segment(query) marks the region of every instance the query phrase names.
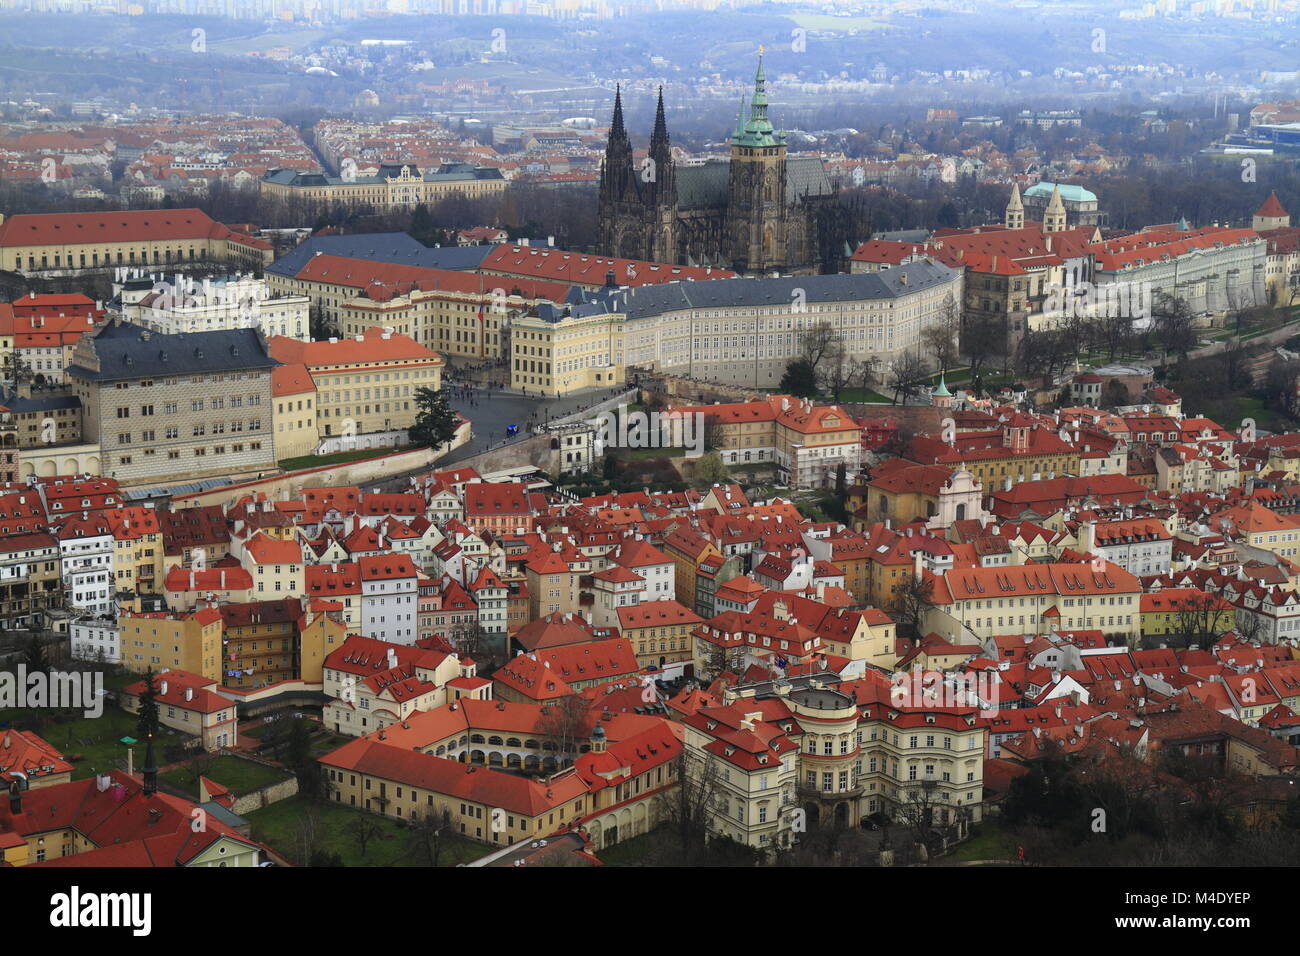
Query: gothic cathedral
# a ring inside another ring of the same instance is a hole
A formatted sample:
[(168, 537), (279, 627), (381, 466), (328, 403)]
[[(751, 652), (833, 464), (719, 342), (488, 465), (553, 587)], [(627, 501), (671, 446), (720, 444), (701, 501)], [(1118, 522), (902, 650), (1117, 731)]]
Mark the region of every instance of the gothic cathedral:
[(688, 265), (725, 268), (751, 275), (775, 272), (805, 274), (819, 271), (819, 228), (834, 203), (834, 192), (819, 156), (788, 156), (785, 133), (775, 131), (769, 120), (761, 53), (747, 118), (743, 102), (731, 140), (729, 159), (678, 167), (672, 159), (661, 88), (647, 159), (636, 165), (623, 118), (620, 90), (617, 94), (600, 182), (599, 203), (599, 252), (605, 255)]

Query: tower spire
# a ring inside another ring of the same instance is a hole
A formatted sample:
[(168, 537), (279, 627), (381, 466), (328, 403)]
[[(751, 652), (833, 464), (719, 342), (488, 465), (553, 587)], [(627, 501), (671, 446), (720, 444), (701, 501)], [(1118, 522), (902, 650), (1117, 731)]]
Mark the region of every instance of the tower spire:
[(780, 145), (768, 116), (768, 102), (765, 86), (765, 75), (762, 62), (762, 51), (760, 47), (759, 59), (754, 82), (754, 91), (751, 97), (748, 119), (743, 124), (743, 128), (738, 127), (734, 142), (746, 147), (770, 147)]
[(1004, 223), (1007, 229), (1020, 229), (1024, 227), (1024, 208), (1018, 184), (1013, 182), (1013, 189), (1005, 211)]
[(669, 140), (666, 123), (662, 84), (658, 89), (658, 98), (656, 116), (651, 142), (651, 149), (656, 144), (661, 142), (667, 144)]
[(1047, 233), (1065, 230), (1067, 223), (1067, 214), (1062, 197), (1059, 184), (1053, 184), (1053, 191), (1044, 213), (1042, 232)]
[(615, 136), (626, 136), (626, 131), (624, 125), (623, 113), (621, 101), (621, 84), (616, 84), (616, 95), (610, 131), (610, 139), (613, 140)]

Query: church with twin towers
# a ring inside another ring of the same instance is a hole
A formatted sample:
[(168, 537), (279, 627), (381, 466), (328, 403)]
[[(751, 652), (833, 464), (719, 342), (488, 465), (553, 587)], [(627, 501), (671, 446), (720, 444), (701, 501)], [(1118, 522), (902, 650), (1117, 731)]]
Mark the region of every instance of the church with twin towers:
[(680, 165), (673, 160), (661, 88), (647, 157), (637, 163), (624, 121), (621, 90), (617, 91), (599, 186), (598, 252), (604, 255), (731, 270), (747, 275), (819, 273), (840, 250), (846, 237), (836, 235), (835, 193), (820, 156), (787, 156), (786, 133), (775, 129), (769, 119), (765, 76), (760, 52), (752, 93), (742, 105), (730, 141), (730, 157), (710, 159), (701, 164)]

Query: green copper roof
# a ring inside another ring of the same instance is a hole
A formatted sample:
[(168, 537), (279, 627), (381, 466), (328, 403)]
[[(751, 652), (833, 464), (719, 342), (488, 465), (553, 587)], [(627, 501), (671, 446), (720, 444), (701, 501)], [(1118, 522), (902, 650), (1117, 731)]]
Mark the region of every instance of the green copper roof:
[(945, 382), (944, 375), (941, 371), (941, 377), (939, 385), (932, 394), (936, 396), (945, 397), (951, 397), (951, 394), (947, 388)]
[[(1096, 202), (1097, 198), (1095, 194), (1081, 186), (1070, 184), (1059, 184), (1062, 201), (1075, 202)], [(1038, 183), (1023, 192), (1023, 196), (1030, 197), (1051, 196), (1057, 184), (1044, 181)]]
[(765, 90), (765, 77), (760, 52), (755, 79), (755, 88), (751, 100), (749, 118), (744, 127), (733, 139), (733, 145), (748, 147), (772, 147), (781, 145), (781, 139), (777, 137), (767, 114), (768, 102)]

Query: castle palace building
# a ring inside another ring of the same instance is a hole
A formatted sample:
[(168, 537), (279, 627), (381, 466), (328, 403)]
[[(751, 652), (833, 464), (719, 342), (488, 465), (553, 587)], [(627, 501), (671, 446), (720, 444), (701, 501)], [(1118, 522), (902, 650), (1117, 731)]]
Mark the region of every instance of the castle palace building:
[(687, 265), (729, 268), (753, 276), (773, 272), (806, 274), (821, 271), (824, 259), (840, 252), (834, 232), (834, 191), (819, 156), (788, 156), (785, 133), (775, 131), (769, 119), (761, 54), (747, 118), (743, 103), (730, 144), (730, 159), (712, 159), (698, 165), (677, 165), (672, 157), (661, 89), (647, 158), (636, 164), (623, 119), (621, 92), (616, 93), (613, 116), (601, 174), (599, 200), (599, 253), (606, 255)]

